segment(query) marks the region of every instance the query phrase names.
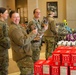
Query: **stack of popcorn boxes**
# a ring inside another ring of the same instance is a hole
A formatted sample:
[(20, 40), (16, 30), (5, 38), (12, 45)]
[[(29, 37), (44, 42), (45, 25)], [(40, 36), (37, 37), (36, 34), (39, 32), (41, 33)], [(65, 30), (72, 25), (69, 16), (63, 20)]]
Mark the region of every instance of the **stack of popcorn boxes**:
[(76, 75), (76, 47), (74, 46), (70, 47), (72, 46), (58, 46), (54, 51), (52, 54), (53, 55), (47, 58), (49, 59), (45, 60), (38, 60), (34, 65), (34, 75)]
[(44, 60), (38, 60), (34, 65), (34, 75), (43, 75), (43, 63), (46, 61)]
[(72, 51), (71, 52), (71, 58), (70, 71), (70, 75), (76, 75), (76, 47), (73, 47)]

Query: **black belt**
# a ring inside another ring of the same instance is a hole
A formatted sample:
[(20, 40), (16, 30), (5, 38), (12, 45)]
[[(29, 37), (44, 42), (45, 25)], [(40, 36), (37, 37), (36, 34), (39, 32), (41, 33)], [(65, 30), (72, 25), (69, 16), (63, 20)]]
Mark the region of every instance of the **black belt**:
[(33, 42), (31, 43), (39, 42), (39, 40), (34, 40), (30, 42)]

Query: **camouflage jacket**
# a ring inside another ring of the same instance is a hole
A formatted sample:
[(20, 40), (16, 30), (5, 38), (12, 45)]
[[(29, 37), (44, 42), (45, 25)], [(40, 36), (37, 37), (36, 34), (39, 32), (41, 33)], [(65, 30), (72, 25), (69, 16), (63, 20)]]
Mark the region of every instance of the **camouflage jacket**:
[(45, 31), (47, 31), (43, 28), (45, 27), (42, 27), (41, 23), (38, 19), (38, 21), (34, 18), (33, 17), (32, 21), (29, 22), (29, 31), (30, 31), (36, 28), (38, 29), (38, 34), (35, 38), (34, 40), (37, 41), (41, 41), (42, 37), (43, 36)]
[(56, 25), (55, 21), (53, 17), (47, 16), (48, 20), (48, 28), (45, 33), (45, 36), (55, 36), (57, 33), (56, 29)]
[(7, 22), (4, 22), (0, 20), (0, 50), (7, 49), (11, 48), (10, 47), (10, 40), (8, 36), (8, 27), (6, 23)]
[(35, 36), (36, 38), (36, 34), (34, 34), (31, 32), (28, 36), (26, 32), (26, 31), (21, 25), (17, 25), (13, 23), (12, 22), (9, 28), (9, 34), (11, 42), (12, 50), (13, 54), (13, 58), (16, 62), (17, 61), (27, 56), (31, 56), (32, 55), (31, 50), (31, 43), (30, 43), (34, 38)]

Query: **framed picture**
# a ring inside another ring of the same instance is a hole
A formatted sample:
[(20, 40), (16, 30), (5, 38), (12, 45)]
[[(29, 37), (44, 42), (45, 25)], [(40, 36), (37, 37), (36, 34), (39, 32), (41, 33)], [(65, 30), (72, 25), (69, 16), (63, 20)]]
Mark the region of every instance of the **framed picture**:
[(53, 17), (58, 18), (58, 2), (57, 1), (55, 2), (47, 2), (46, 6), (47, 8), (47, 12), (49, 9), (50, 11), (52, 7), (53, 8), (57, 11), (55, 11), (55, 16)]

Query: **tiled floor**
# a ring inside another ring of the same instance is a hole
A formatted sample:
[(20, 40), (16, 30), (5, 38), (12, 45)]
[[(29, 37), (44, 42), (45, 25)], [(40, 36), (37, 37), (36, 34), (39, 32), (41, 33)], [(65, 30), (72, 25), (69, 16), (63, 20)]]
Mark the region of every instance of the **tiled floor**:
[[(45, 59), (45, 45), (44, 43), (41, 49), (40, 58), (41, 59)], [(19, 75), (21, 73), (19, 72), (16, 72), (12, 73), (7, 74), (9, 75)], [(9, 59), (12, 58), (12, 52), (10, 48), (9, 53)], [(15, 69), (17, 67), (16, 65)], [(10, 64), (12, 65), (11, 62)]]

